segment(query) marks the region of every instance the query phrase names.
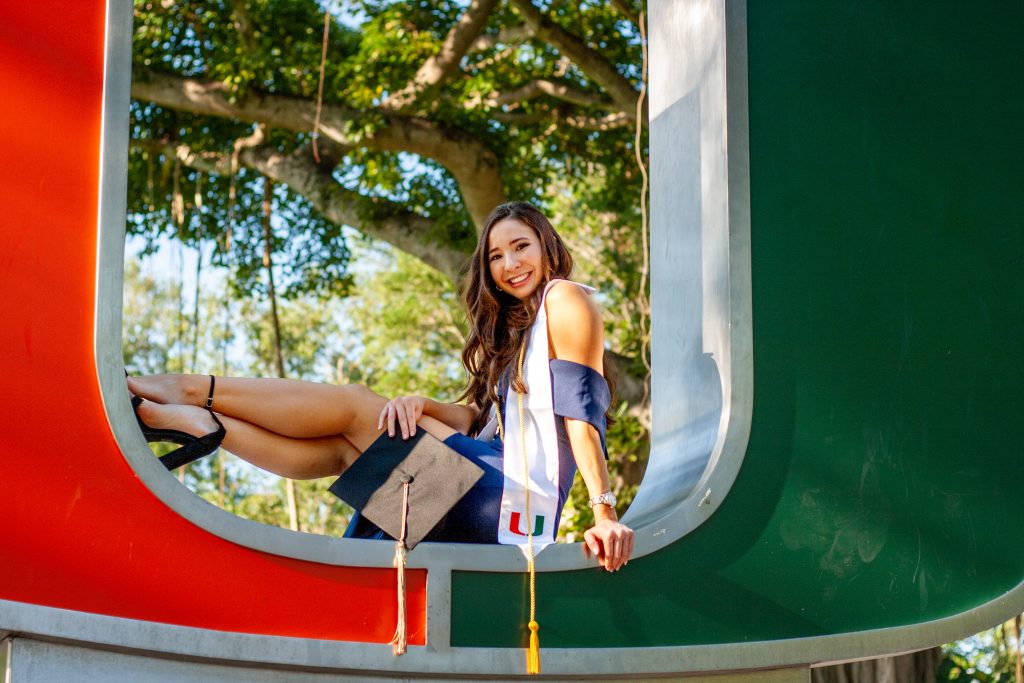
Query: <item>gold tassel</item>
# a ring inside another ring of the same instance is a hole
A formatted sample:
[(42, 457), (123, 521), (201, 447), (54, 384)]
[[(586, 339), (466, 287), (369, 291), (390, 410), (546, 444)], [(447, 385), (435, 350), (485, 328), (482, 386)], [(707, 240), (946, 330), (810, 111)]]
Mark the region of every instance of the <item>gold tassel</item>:
[[(539, 625), (535, 618), (536, 612), (535, 557), (533, 545), (533, 534), (530, 528), (532, 518), (530, 508), (529, 467), (528, 456), (526, 451), (525, 416), (523, 393), (517, 392), (519, 417), (520, 435), (524, 467), (525, 497), (525, 510), (527, 522), (528, 569), (530, 602), (528, 627), (530, 632), (526, 666), (528, 675), (536, 675), (540, 673), (539, 631)], [(520, 349), (518, 365), (518, 375), (522, 377), (526, 346), (525, 342)], [(498, 427), (502, 442), (505, 443), (505, 436), (499, 407), (497, 411)]]
[(393, 654), (397, 656), (405, 653), (407, 644), (406, 594), (405, 574), (406, 556), (407, 552), (403, 541), (397, 541), (396, 546), (396, 551), (394, 563), (397, 570), (397, 591), (398, 617), (395, 634), (390, 642), (393, 648)]
[(531, 675), (536, 675), (540, 673), (540, 663), (539, 640), (538, 633), (539, 625), (535, 620), (531, 620), (528, 625), (530, 631), (529, 644), (529, 648), (527, 654), (527, 673)]
[(406, 590), (405, 573), (407, 551), (405, 540), (407, 532), (407, 520), (409, 500), (409, 487), (411, 479), (403, 481), (402, 527), (400, 537), (396, 542), (396, 550), (394, 562), (397, 572), (397, 600), (398, 614), (395, 634), (390, 642), (393, 648), (393, 654), (397, 656), (405, 654), (407, 646)]

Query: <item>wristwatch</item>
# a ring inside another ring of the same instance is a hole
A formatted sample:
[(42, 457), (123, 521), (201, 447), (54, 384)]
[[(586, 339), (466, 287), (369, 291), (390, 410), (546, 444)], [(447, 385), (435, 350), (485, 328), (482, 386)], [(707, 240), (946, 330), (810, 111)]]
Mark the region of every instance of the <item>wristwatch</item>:
[(607, 491), (602, 493), (595, 498), (590, 498), (588, 502), (592, 509), (595, 505), (604, 504), (608, 505), (614, 508), (616, 504), (616, 497), (611, 491)]

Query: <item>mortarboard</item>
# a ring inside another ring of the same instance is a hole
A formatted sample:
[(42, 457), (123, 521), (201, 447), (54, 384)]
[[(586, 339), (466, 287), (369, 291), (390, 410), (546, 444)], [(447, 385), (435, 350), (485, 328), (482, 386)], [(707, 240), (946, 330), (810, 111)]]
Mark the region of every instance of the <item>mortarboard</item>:
[(391, 643), (395, 656), (406, 651), (405, 558), (407, 550), (416, 546), (445, 516), (484, 474), (481, 468), (418, 427), (414, 436), (407, 440), (384, 433), (329, 487), (329, 491), (359, 511), (362, 515), (396, 540), (395, 564), (397, 571), (398, 623)]
[[(483, 475), (482, 469), (418, 427), (416, 434), (408, 440), (383, 434), (329, 487), (329, 491), (350, 505), (390, 536), (401, 541), (411, 550), (434, 528)], [(406, 483), (408, 486), (408, 502), (404, 503)]]

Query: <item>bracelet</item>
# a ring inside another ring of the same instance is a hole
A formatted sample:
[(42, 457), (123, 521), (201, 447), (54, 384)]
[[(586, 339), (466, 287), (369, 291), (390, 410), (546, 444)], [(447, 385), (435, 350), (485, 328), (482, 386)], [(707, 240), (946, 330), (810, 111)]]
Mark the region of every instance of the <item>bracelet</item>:
[(597, 505), (602, 504), (608, 505), (614, 508), (617, 502), (614, 494), (610, 490), (602, 493), (595, 498), (590, 498), (588, 501), (589, 507), (592, 508)]

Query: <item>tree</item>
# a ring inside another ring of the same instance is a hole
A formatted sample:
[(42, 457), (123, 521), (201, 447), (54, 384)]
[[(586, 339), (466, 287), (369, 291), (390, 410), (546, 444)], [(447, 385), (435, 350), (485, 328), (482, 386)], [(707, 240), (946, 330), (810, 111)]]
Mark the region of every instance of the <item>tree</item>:
[(1021, 658), (1024, 645), (1022, 638), (1022, 614), (971, 637), (943, 647), (943, 659), (939, 668), (939, 680), (947, 681), (989, 683), (1024, 683), (1024, 663)]
[[(265, 299), (268, 283), (261, 275), (264, 241), (259, 209), (266, 180), (274, 183), (276, 227), (272, 259), (279, 267), (282, 298), (348, 296), (353, 292), (351, 229), (401, 253), (392, 283), (376, 282), (391, 294), (417, 272), (411, 257), (449, 283), (434, 289), (450, 299), (425, 303), (416, 313), (450, 311), (456, 283), (488, 210), (508, 197), (530, 199), (546, 208), (579, 257), (583, 280), (602, 286), (610, 347), (605, 363), (617, 377), (617, 397), (627, 402), (613, 446), (612, 474), (624, 504), (638, 484), (646, 457), (645, 320), (647, 313), (639, 216), (640, 175), (635, 162), (634, 137), (647, 116), (638, 101), (642, 62), (637, 9), (628, 2), (535, 4), (529, 0), (410, 3), (381, 0), (352, 0), (328, 17), (322, 103), (317, 98), (324, 23), (323, 7), (312, 0), (206, 0), (188, 3), (136, 0), (133, 56), (132, 149), (129, 164), (129, 232), (154, 240), (168, 233), (188, 245), (215, 244), (211, 264), (230, 267), (237, 295)], [(456, 345), (452, 335), (429, 351), (436, 380), (413, 360), (427, 360), (423, 349), (391, 354), (391, 367), (350, 361), (347, 380), (372, 382), (378, 391), (409, 390), (454, 398)], [(390, 334), (381, 326), (362, 331), (366, 347), (390, 348), (400, 325)], [(569, 505), (570, 522), (585, 524), (588, 509)]]
[[(221, 373), (269, 375), (276, 373), (276, 347), (269, 301), (249, 299), (233, 301), (223, 295), (229, 284), (225, 273), (216, 273), (207, 289), (201, 293), (197, 316), (184, 315), (181, 281), (158, 278), (145, 273), (136, 257), (126, 261), (123, 349), (126, 367), (143, 374), (180, 371), (187, 358), (197, 357), (197, 367)], [(184, 484), (206, 500), (230, 512), (255, 521), (285, 527), (292, 526), (286, 499), (286, 480), (266, 473), (221, 451), (177, 471)], [(336, 358), (342, 354), (339, 304), (329, 305), (310, 295), (282, 303), (280, 311), (282, 352), (289, 376), (331, 381)], [(297, 528), (303, 531), (341, 536), (353, 510), (327, 491), (330, 480), (296, 481)], [(150, 444), (156, 456), (177, 448), (172, 444)], [(222, 325), (226, 303), (230, 325)], [(193, 339), (198, 343), (194, 349), (189, 346)]]
[[(349, 253), (340, 226), (346, 225), (409, 254), (456, 281), (488, 211), (509, 196), (547, 204), (548, 186), (557, 181), (581, 203), (627, 228), (628, 267), (637, 270), (639, 182), (633, 151), (641, 57), (635, 10), (624, 0), (612, 5), (556, 2), (542, 10), (528, 0), (416, 3), (365, 0), (345, 5), (349, 14), (366, 18), (358, 29), (331, 19), (321, 108), (316, 103), (323, 14), (314, 0), (211, 0), (183, 3), (136, 0), (135, 15), (129, 229), (151, 237), (176, 225), (182, 240), (217, 239), (215, 262), (237, 266), (240, 288), (257, 287), (259, 232), (256, 212), (262, 175), (287, 187), (280, 203), (292, 226), (274, 258), (292, 275), (285, 295), (293, 292), (346, 293)], [(638, 345), (614, 349), (622, 369), (635, 378), (642, 367)], [(187, 222), (182, 218), (191, 197), (201, 197), (205, 209)], [(622, 395), (633, 404), (642, 399), (639, 383), (624, 382)]]
[(1022, 683), (1021, 651), (1022, 647), (1021, 623), (1022, 617), (1018, 616), (976, 635), (957, 642), (912, 653), (812, 669), (812, 682), (817, 683), (930, 683), (934, 681), (955, 681), (965, 683)]
[(907, 654), (859, 661), (812, 669), (812, 683), (931, 683), (937, 680), (936, 676), (942, 655), (941, 649), (937, 647)]

